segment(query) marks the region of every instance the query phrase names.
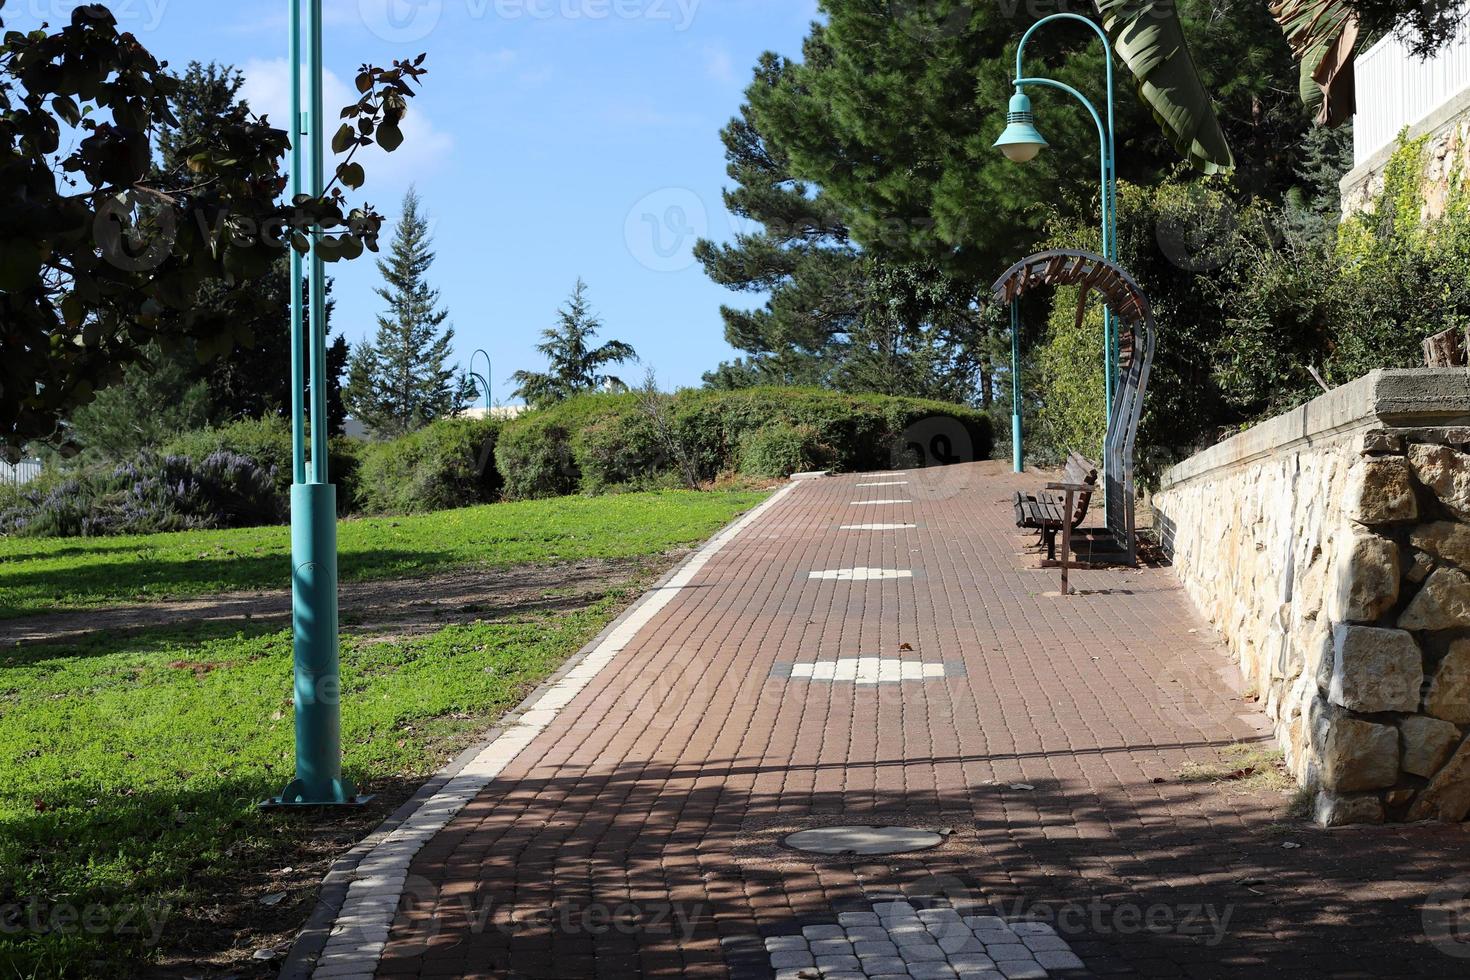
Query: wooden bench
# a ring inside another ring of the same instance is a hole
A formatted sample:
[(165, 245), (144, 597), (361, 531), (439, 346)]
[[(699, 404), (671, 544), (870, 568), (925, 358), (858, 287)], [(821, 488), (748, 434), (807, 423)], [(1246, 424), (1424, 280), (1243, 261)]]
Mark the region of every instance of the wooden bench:
[[(1071, 453), (1068, 459), (1061, 482), (1048, 484), (1043, 491), (1035, 495), (1017, 492), (1014, 503), (1017, 528), (1036, 529), (1047, 547), (1047, 561), (1056, 561), (1056, 539), (1058, 532), (1065, 530), (1069, 533), (1080, 526), (1088, 511), (1098, 477), (1098, 466), (1078, 453)], [(1068, 514), (1068, 498), (1071, 498), (1071, 508)]]

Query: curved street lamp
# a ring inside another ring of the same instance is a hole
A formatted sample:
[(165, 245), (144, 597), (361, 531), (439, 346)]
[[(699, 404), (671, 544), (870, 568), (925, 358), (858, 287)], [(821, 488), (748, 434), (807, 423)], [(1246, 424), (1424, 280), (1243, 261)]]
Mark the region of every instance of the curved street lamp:
[[(1010, 160), (1021, 163), (1030, 161), (1049, 145), (1036, 127), (1029, 97), (1024, 93), (1027, 85), (1057, 89), (1071, 95), (1085, 108), (1097, 127), (1100, 150), (1101, 232), (1102, 256), (1116, 262), (1114, 107), (1114, 78), (1111, 46), (1105, 31), (1092, 20), (1077, 14), (1057, 13), (1037, 21), (1023, 34), (1016, 53), (1015, 92), (1010, 101), (1006, 128), (994, 144)], [(1103, 45), (1106, 69), (1106, 124), (1094, 105), (1075, 88), (1053, 79), (1026, 76), (1023, 67), (1026, 44), (1035, 32), (1045, 24), (1063, 20), (1078, 21), (1096, 33)], [(1019, 370), (1018, 315), (1012, 310), (1012, 362), (1014, 466), (1017, 473), (1023, 469)], [(1111, 426), (1113, 394), (1116, 384), (1117, 340), (1110, 310), (1104, 307), (1104, 326), (1105, 407), (1107, 422)]]
[[(491, 359), (487, 352), (482, 349), (477, 349), (472, 355), (468, 375), (477, 385), (483, 394), (487, 416), (492, 406), (493, 400), (490, 378), (493, 372)], [(483, 356), (486, 362), (486, 369), (484, 374), (477, 373), (474, 369), (476, 362), (476, 358)]]

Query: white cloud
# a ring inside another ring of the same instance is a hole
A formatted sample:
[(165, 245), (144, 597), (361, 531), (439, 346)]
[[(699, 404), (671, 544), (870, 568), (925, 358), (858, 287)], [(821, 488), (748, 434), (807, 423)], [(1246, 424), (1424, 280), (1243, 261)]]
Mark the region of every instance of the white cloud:
[[(404, 143), (391, 155), (374, 146), (361, 150), (356, 159), (363, 164), (369, 178), (361, 193), (379, 205), (385, 201), (385, 194), (396, 196), (410, 184), (438, 166), (454, 148), (453, 136), (436, 128), (416, 99), (410, 101), (408, 113), (403, 122)], [(269, 116), (273, 125), (290, 130), (290, 70), (286, 59), (253, 59), (241, 67), (246, 79), (241, 94), (257, 114)], [(328, 141), (339, 124), (338, 115), (340, 108), (357, 100), (356, 90), (334, 73), (326, 71), (323, 80), (325, 137)]]

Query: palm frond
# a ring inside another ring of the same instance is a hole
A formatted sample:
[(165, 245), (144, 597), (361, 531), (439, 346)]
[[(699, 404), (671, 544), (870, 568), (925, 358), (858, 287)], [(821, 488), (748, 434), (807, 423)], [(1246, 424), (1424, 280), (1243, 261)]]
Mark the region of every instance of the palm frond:
[(1207, 173), (1223, 173), (1234, 169), (1234, 159), (1208, 94), (1190, 54), (1173, 0), (1095, 0), (1103, 25), (1112, 40), (1115, 49), (1134, 76), (1140, 95), (1176, 149), (1195, 167)]

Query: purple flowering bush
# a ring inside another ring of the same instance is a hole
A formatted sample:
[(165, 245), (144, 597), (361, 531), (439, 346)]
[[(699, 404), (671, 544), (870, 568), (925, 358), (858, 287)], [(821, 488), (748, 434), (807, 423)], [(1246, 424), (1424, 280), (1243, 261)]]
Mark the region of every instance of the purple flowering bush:
[(261, 467), (251, 458), (227, 451), (216, 451), (198, 460), (178, 455), (144, 457), (134, 462), (113, 467), (97, 467), (73, 473), (58, 482), (16, 495), (0, 509), (0, 534), (34, 537), (84, 537), (182, 530), (268, 525), (282, 523), (288, 508), (277, 487), (274, 467)]

